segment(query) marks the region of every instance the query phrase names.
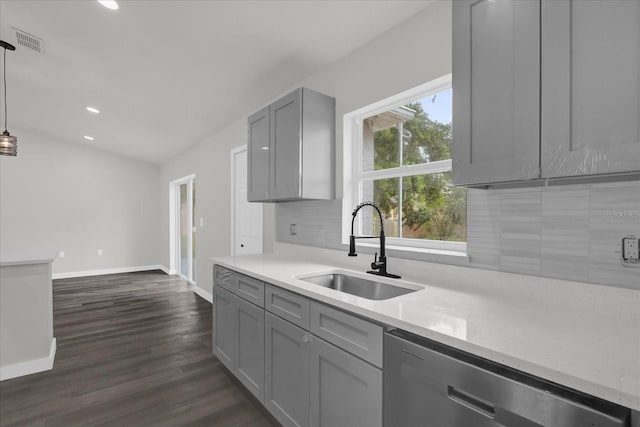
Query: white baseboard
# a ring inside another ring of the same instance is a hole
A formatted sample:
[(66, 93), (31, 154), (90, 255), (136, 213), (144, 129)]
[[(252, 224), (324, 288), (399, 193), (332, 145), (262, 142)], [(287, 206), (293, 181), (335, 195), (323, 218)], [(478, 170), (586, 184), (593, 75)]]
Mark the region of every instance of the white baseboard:
[(171, 271), (163, 265), (158, 265), (157, 267), (165, 273), (165, 274), (170, 275), (174, 274), (176, 273), (171, 273)]
[(6, 380), (39, 372), (50, 370), (53, 368), (56, 351), (57, 348), (55, 336), (52, 340), (50, 350), (49, 356), (44, 358), (32, 360), (26, 362), (18, 363), (2, 367), (0, 367), (0, 381)]
[(161, 265), (150, 265), (146, 266), (125, 267), (95, 270), (88, 270), (72, 272), (58, 273), (52, 274), (52, 280), (60, 279), (81, 277), (103, 275), (134, 272), (153, 270), (161, 270), (168, 274), (170, 274), (168, 269)]
[(193, 287), (194, 293), (195, 293), (210, 303), (213, 303), (213, 299), (212, 294), (195, 285)]

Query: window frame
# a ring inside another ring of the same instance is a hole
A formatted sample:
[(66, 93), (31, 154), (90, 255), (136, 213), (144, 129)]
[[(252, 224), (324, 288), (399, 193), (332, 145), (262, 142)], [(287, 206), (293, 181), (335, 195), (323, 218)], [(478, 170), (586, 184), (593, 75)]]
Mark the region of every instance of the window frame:
[[(365, 119), (413, 101), (427, 97), (452, 87), (451, 73), (431, 81), (343, 115), (343, 208), (342, 243), (347, 244), (351, 229), (352, 211), (361, 200), (362, 194), (362, 182), (390, 178), (401, 178), (407, 176), (450, 172), (452, 167), (452, 159), (414, 165), (403, 165), (393, 168), (363, 172), (362, 162), (363, 128)], [(416, 252), (443, 251), (450, 251), (458, 253), (466, 253), (468, 243), (464, 242), (387, 237), (386, 241), (389, 248)], [(362, 222), (357, 219), (355, 234), (361, 234)], [(378, 244), (358, 242), (360, 246), (367, 246), (376, 247)]]

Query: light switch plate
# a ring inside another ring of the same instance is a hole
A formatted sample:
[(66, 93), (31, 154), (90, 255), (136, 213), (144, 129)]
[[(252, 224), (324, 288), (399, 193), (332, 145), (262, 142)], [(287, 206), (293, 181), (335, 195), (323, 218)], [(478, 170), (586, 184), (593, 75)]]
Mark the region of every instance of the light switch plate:
[(632, 234), (631, 236), (627, 236), (622, 239), (622, 256), (621, 261), (623, 266), (627, 266), (640, 267), (640, 239)]

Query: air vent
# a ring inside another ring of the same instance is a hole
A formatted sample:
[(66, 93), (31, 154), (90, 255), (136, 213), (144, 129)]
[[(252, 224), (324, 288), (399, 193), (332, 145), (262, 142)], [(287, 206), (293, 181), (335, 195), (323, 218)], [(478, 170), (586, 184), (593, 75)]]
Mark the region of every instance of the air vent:
[(16, 38), (17, 44), (25, 47), (39, 53), (44, 53), (44, 41), (40, 38), (32, 35), (16, 28), (12, 27), (16, 32)]

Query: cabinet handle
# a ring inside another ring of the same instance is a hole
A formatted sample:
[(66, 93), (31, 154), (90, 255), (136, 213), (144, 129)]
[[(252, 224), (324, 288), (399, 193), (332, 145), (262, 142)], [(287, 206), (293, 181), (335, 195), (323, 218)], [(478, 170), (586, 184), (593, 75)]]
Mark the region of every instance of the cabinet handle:
[(303, 338), (302, 337), (302, 342), (305, 343), (307, 343), (311, 341), (311, 335), (309, 334), (305, 334)]
[(486, 417), (493, 419), (496, 415), (495, 410), (495, 406), (492, 404), (479, 399), (469, 394), (456, 389), (450, 385), (447, 388), (447, 395), (449, 399), (474, 411)]

